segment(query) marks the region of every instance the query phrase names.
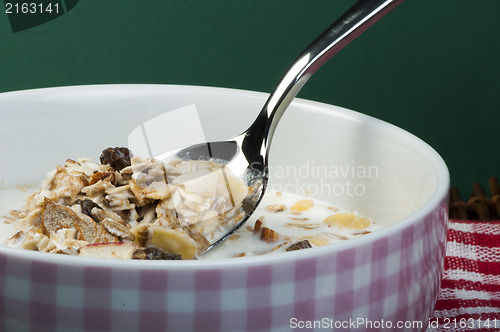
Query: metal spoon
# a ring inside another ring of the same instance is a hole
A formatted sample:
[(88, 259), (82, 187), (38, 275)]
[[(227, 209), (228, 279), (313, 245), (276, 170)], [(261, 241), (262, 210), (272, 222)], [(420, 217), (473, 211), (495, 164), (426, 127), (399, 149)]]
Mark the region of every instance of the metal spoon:
[(170, 156), (175, 155), (183, 159), (196, 160), (205, 160), (216, 159), (223, 162), (234, 174), (243, 178), (251, 189), (248, 196), (244, 199), (241, 209), (244, 213), (244, 217), (236, 223), (227, 223), (233, 225), (220, 238), (212, 243), (203, 253), (207, 252), (226, 239), (245, 223), (261, 201), (268, 183), (268, 158), (273, 135), (280, 119), (291, 102), (308, 79), (330, 58), (387, 13), (404, 0), (360, 0), (352, 7), (306, 48), (296, 59), (285, 73), (274, 90), (270, 95), (254, 123), (242, 134), (226, 141), (204, 143), (169, 152)]

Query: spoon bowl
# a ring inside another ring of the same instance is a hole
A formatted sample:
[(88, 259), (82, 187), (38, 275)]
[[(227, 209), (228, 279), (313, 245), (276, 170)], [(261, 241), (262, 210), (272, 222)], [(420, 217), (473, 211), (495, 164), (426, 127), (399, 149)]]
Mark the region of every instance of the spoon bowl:
[(165, 160), (174, 156), (186, 160), (216, 160), (229, 169), (236, 175), (242, 178), (250, 189), (240, 208), (244, 215), (242, 219), (236, 222), (225, 222), (221, 224), (230, 225), (228, 229), (224, 229), (218, 239), (214, 241), (205, 249), (204, 254), (229, 237), (247, 221), (262, 199), (268, 184), (268, 160), (271, 143), (277, 125), (290, 103), (310, 77), (335, 54), (404, 0), (360, 0), (337, 20), (308, 46), (292, 63), (268, 98), (261, 111), (251, 126), (240, 135), (226, 141), (210, 142), (190, 146), (165, 153), (157, 158), (161, 160)]

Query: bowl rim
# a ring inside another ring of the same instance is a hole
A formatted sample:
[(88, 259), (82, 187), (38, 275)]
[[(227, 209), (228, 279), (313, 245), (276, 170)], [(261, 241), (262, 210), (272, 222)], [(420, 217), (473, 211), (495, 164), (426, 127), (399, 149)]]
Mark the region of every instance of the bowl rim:
[[(317, 110), (327, 110), (329, 115), (347, 117), (361, 123), (365, 123), (397, 133), (407, 138), (429, 161), (436, 173), (436, 186), (432, 194), (423, 205), (414, 212), (394, 224), (372, 233), (356, 238), (326, 246), (288, 253), (278, 253), (269, 255), (201, 260), (169, 261), (161, 261), (125, 260), (101, 258), (76, 257), (39, 252), (0, 245), (0, 253), (16, 259), (34, 260), (40, 262), (78, 266), (108, 267), (126, 269), (135, 269), (142, 268), (150, 270), (184, 270), (188, 269), (205, 270), (264, 265), (315, 258), (324, 255), (330, 255), (391, 236), (399, 232), (422, 219), (436, 209), (447, 200), (450, 181), (450, 175), (445, 162), (438, 152), (421, 139), (405, 130), (390, 123), (363, 113), (326, 103), (299, 98), (295, 98), (290, 106), (296, 106), (309, 111), (313, 108)], [(209, 93), (231, 94), (235, 96), (250, 97), (260, 99), (264, 102), (269, 94), (262, 92), (232, 88), (190, 85), (162, 84), (94, 84), (90, 85), (77, 85), (31, 89), (5, 92), (0, 94), (0, 104), (5, 97), (26, 97), (32, 94), (40, 94), (56, 92), (73, 92), (80, 93), (94, 89), (108, 93), (114, 90), (118, 92), (151, 90), (150, 92), (170, 90), (177, 90), (194, 94), (202, 92)]]

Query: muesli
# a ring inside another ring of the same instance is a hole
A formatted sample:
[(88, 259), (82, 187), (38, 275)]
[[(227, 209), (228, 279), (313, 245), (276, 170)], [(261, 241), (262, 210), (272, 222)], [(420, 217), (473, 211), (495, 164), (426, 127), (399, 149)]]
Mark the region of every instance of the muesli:
[[(221, 231), (242, 219), (241, 203), (251, 189), (221, 164), (211, 161), (190, 161), (176, 160), (167, 164), (155, 159), (146, 159), (131, 155), (127, 148), (108, 148), (102, 152), (99, 164), (87, 159), (67, 160), (49, 173), (43, 182), (40, 190), (29, 196), (23, 211), (12, 211), (10, 220), (18, 231), (7, 241), (7, 245), (32, 250), (69, 255), (126, 259), (165, 260), (200, 259), (200, 255)], [(270, 193), (273, 203), (265, 202), (259, 212), (263, 216), (247, 224), (216, 250), (224, 253), (207, 254), (207, 257), (237, 257), (303, 249), (330, 243), (370, 232), (375, 227), (372, 222), (351, 212), (343, 212), (326, 205), (322, 207), (310, 199), (295, 199), (292, 204), (289, 197), (280, 193)], [(316, 210), (326, 212), (327, 216), (318, 218), (310, 213)]]

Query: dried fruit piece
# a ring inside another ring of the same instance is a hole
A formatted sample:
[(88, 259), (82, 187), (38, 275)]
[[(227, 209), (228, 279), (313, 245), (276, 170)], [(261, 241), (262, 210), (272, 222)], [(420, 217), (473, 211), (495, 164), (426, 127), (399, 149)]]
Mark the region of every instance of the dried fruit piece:
[(296, 202), (291, 206), (291, 210), (293, 211), (300, 212), (309, 210), (312, 208), (314, 204), (313, 200), (309, 199), (304, 199)]
[(336, 213), (338, 214), (331, 215), (325, 218), (323, 222), (329, 225), (334, 227), (347, 229), (358, 230), (365, 229), (370, 225), (370, 221), (368, 219), (348, 213)]
[(107, 164), (114, 168), (115, 170), (120, 171), (124, 168), (131, 165), (131, 158), (129, 149), (124, 147), (117, 147), (113, 148), (108, 148), (102, 151), (100, 158), (101, 164)]
[(139, 249), (135, 252), (134, 253), (132, 259), (151, 260), (182, 260), (182, 256), (178, 254), (174, 254), (167, 252), (164, 251), (158, 248), (150, 247), (148, 248), (143, 248)]
[(180, 229), (169, 229), (153, 224), (140, 224), (129, 231), (136, 236), (136, 243), (142, 246), (159, 248), (167, 252), (181, 255), (185, 259), (193, 259), (199, 250), (196, 241), (191, 238), (185, 232)]
[(91, 200), (90, 199), (86, 199), (80, 200), (80, 199), (75, 202), (80, 205), (83, 214), (84, 214), (92, 218), (94, 221), (99, 222), (99, 220), (93, 216), (91, 212), (93, 208), (97, 208), (102, 210), (102, 208), (97, 204)]
[(309, 248), (313, 248), (308, 240), (303, 240), (290, 245), (286, 250), (287, 252), (292, 251), (305, 249)]

